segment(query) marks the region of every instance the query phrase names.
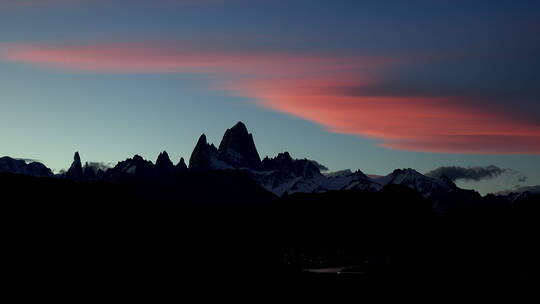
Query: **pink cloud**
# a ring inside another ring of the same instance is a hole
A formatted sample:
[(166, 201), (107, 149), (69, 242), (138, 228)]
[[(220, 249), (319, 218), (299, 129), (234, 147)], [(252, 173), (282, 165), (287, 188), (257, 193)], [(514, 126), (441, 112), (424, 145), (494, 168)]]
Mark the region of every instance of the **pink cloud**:
[(339, 93), (342, 88), (353, 87), (358, 91), (382, 83), (378, 71), (395, 67), (412, 59), (342, 55), (275, 52), (239, 51), (186, 47), (179, 44), (138, 44), (111, 44), (56, 46), (15, 45), (5, 46), (1, 49), (0, 57), (5, 60), (75, 71), (127, 73), (208, 73), (215, 76), (221, 88), (238, 95), (251, 98), (263, 107), (285, 113), (323, 125), (330, 131), (374, 138), (384, 147), (401, 150), (452, 153), (508, 153), (540, 154), (540, 124), (526, 121), (523, 117), (506, 113), (502, 109), (481, 107), (473, 101), (454, 97), (371, 96), (367, 94), (359, 96), (349, 96)]
[(262, 105), (271, 109), (289, 114), (319, 123), (332, 132), (364, 136), (379, 140), (381, 146), (400, 150), (430, 152), (478, 154), (540, 154), (540, 125), (525, 122), (522, 118), (508, 115), (499, 111), (483, 109), (470, 105), (464, 105), (462, 101), (444, 98), (427, 97), (351, 97), (320, 95), (321, 96), (276, 93), (271, 95), (254, 91), (247, 94), (262, 101)]
[(6, 60), (80, 71), (130, 73), (195, 72), (217, 73), (235, 71), (239, 73), (245, 73), (269, 76), (274, 75), (304, 75), (323, 70), (331, 70), (358, 67), (369, 68), (391, 63), (397, 61), (392, 59), (375, 57), (347, 58), (339, 58), (328, 56), (287, 53), (226, 51), (222, 50), (216, 51), (186, 47), (177, 44), (129, 43), (118, 44), (82, 45), (61, 46), (5, 45), (0, 51), (1, 56)]

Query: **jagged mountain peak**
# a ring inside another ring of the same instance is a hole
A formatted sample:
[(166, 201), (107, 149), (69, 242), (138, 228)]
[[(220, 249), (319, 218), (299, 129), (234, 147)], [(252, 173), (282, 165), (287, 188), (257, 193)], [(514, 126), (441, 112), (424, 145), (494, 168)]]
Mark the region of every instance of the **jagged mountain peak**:
[(370, 179), (366, 174), (359, 169), (351, 173), (354, 175), (359, 178), (368, 179)]
[(154, 170), (157, 177), (166, 177), (170, 176), (174, 173), (175, 167), (166, 151), (162, 151), (159, 155), (156, 161)]
[(260, 168), (264, 171), (273, 171), (278, 172), (280, 179), (300, 178), (312, 178), (316, 176), (322, 176), (319, 169), (311, 160), (305, 159), (293, 159), (288, 152), (284, 152), (279, 154), (274, 158), (270, 158), (266, 157), (261, 163)]
[(79, 152), (77, 152), (79, 151), (75, 152), (74, 157), (74, 163), (81, 163), (81, 160)]
[(227, 129), (220, 143), (218, 151), (220, 160), (221, 160), (237, 168), (245, 167), (254, 169), (259, 167), (261, 161), (253, 139), (253, 135), (249, 133), (244, 123), (239, 122), (231, 128)]
[(448, 207), (447, 205), (450, 200), (450, 197), (454, 198), (459, 197), (459, 201), (464, 202), (480, 197), (478, 193), (474, 191), (461, 189), (454, 184), (449, 178), (443, 178), (443, 179), (426, 176), (413, 169), (398, 169), (387, 175), (373, 180), (384, 186), (396, 184), (406, 186), (419, 192), (426, 198), (432, 200), (434, 203), (433, 207), (438, 210), (443, 210)]
[(79, 181), (84, 179), (83, 169), (79, 152), (75, 152), (73, 160), (73, 162), (70, 167), (66, 173), (65, 177), (72, 180)]
[(206, 170), (213, 169), (217, 159), (218, 155), (218, 151), (213, 144), (208, 144), (205, 134), (202, 134), (199, 138), (195, 147), (190, 157), (189, 164), (190, 169), (202, 170)]
[(141, 155), (136, 154), (134, 156), (118, 163), (114, 168), (107, 170), (106, 174), (108, 180), (116, 181), (126, 176), (137, 176), (143, 178), (148, 178), (152, 176), (154, 170), (153, 169), (154, 166), (152, 162), (144, 159)]
[(165, 151), (164, 151), (159, 154), (155, 164), (156, 164), (156, 166), (161, 168), (162, 167), (172, 168), (174, 166), (167, 152)]
[(292, 160), (292, 158), (289, 152), (285, 151), (286, 152), (282, 152), (277, 155), (275, 159), (286, 160)]
[(196, 146), (203, 145), (207, 145), (207, 139), (205, 134), (203, 132), (199, 138), (197, 142)]
[(238, 130), (239, 132), (243, 132), (248, 133), (247, 127), (246, 126), (242, 121), (238, 121), (230, 130)]
[(378, 178), (375, 180), (384, 185), (389, 184), (408, 184), (427, 183), (435, 185), (439, 187), (449, 187), (444, 182), (439, 179), (434, 178), (426, 176), (415, 170), (411, 168), (404, 169), (396, 169), (391, 173), (389, 175)]

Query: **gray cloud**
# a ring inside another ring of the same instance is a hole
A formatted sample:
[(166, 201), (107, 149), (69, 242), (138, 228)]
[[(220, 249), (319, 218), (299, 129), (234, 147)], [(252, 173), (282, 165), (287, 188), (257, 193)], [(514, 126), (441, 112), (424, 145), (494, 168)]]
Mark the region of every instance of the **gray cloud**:
[(502, 174), (512, 172), (512, 170), (504, 169), (498, 167), (493, 165), (483, 167), (470, 167), (448, 166), (440, 167), (434, 170), (427, 173), (426, 175), (432, 177), (439, 178), (445, 175), (453, 181), (460, 180), (465, 180), (480, 181), (480, 180), (493, 178), (501, 175)]
[(517, 181), (520, 182), (526, 182), (527, 180), (527, 176), (521, 175), (519, 175)]
[(85, 167), (89, 167), (93, 169), (96, 172), (100, 170), (105, 171), (112, 167), (113, 166), (111, 163), (97, 162), (87, 162), (86, 164), (85, 162)]
[(325, 166), (321, 164), (314, 160), (307, 160), (309, 161), (315, 165), (321, 172), (328, 171), (328, 168)]
[(20, 160), (24, 161), (28, 164), (29, 163), (36, 162), (40, 162), (40, 160), (33, 159), (21, 158), (16, 158), (16, 160)]

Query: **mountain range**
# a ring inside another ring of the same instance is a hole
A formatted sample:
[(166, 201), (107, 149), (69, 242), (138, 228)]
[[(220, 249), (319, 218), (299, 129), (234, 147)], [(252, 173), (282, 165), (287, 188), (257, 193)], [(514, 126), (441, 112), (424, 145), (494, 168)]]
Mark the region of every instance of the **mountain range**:
[(7, 261), (12, 268), (9, 277), (25, 276), (39, 272), (49, 281), (51, 274), (60, 273), (80, 285), (80, 278), (74, 272), (85, 278), (107, 280), (115, 287), (119, 279), (126, 282), (162, 278), (170, 283), (168, 273), (176, 278), (184, 273), (189, 281), (195, 274), (210, 277), (223, 274), (225, 281), (238, 272), (251, 281), (255, 276), (293, 278), (341, 275), (365, 282), (410, 282), (415, 286), (422, 286), (427, 281), (439, 286), (469, 280), (475, 285), (479, 282), (522, 282), (537, 277), (539, 252), (535, 242), (539, 230), (540, 196), (523, 193), (480, 196), (476, 191), (461, 189), (443, 174), (437, 178), (424, 175), (412, 169), (397, 169), (385, 176), (366, 175), (361, 171), (346, 170), (328, 173), (320, 163), (309, 159), (297, 159), (286, 152), (261, 159), (252, 135), (242, 122), (227, 130), (218, 147), (208, 142), (205, 135), (201, 135), (187, 163), (183, 158), (174, 163), (167, 152), (160, 153), (154, 162), (135, 155), (108, 168), (100, 164), (83, 161), (79, 152), (75, 153), (71, 166), (64, 172), (56, 174), (39, 162), (6, 157), (0, 158), (0, 186), (3, 192), (0, 207), (5, 216)]
[[(314, 160), (293, 158), (288, 152), (279, 153), (276, 157), (261, 159), (256, 147), (253, 136), (241, 121), (226, 131), (218, 147), (208, 142), (205, 133), (201, 135), (190, 157), (188, 166), (182, 157), (175, 165), (171, 160), (167, 152), (160, 153), (155, 163), (145, 159), (138, 155), (120, 162), (108, 169), (98, 168), (87, 163), (83, 165), (79, 153), (75, 153), (73, 161), (69, 169), (61, 174), (54, 175), (50, 169), (38, 162), (28, 162), (8, 157), (0, 158), (0, 171), (42, 177), (53, 177), (81, 182), (83, 181), (118, 182), (124, 180), (155, 180), (164, 181), (191, 172), (201, 172), (221, 170), (233, 170), (241, 172), (270, 192), (280, 197), (296, 193), (316, 193), (345, 190), (361, 190), (376, 192), (388, 185), (403, 185), (415, 190), (432, 202), (435, 209), (442, 210), (446, 209), (449, 203), (458, 201), (462, 203), (475, 200), (481, 197), (476, 191), (461, 189), (450, 179), (445, 176), (438, 178), (425, 176), (413, 169), (397, 169), (385, 176), (368, 176), (361, 171), (346, 170), (330, 173), (320, 172), (321, 165)], [(527, 193), (509, 193), (500, 196), (515, 201), (522, 197), (528, 197)]]

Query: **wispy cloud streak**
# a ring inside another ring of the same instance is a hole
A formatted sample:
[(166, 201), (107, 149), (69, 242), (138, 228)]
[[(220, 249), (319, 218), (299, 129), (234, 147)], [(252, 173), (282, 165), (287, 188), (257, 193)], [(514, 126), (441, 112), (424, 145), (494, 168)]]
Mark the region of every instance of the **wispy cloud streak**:
[(482, 167), (472, 167), (448, 166), (440, 167), (425, 174), (428, 176), (437, 178), (441, 178), (444, 176), (448, 177), (452, 181), (460, 180), (479, 181), (485, 179), (489, 179), (497, 177), (503, 174), (508, 172), (512, 172), (512, 170), (505, 169), (493, 165)]
[[(117, 73), (204, 73), (214, 75), (220, 88), (238, 95), (251, 98), (263, 107), (292, 115), (321, 124), (331, 131), (374, 138), (384, 147), (401, 150), (451, 153), (501, 153), (540, 154), (540, 124), (532, 122), (517, 114), (510, 114), (499, 108), (487, 108), (470, 99), (452, 96), (431, 96), (427, 94), (372, 94), (374, 88), (384, 87), (385, 80), (382, 72), (398, 68), (403, 64), (410, 64), (423, 59), (360, 55), (312, 54), (296, 52), (272, 52), (229, 50), (214, 48), (191, 47), (178, 43), (126, 43), (120, 44), (69, 45), (59, 46), (29, 45), (3, 45), (0, 56), (4, 60), (74, 71)], [(354, 95), (349, 91), (354, 87)]]

